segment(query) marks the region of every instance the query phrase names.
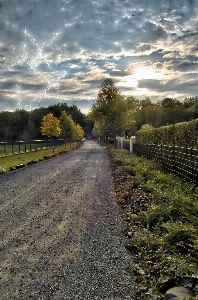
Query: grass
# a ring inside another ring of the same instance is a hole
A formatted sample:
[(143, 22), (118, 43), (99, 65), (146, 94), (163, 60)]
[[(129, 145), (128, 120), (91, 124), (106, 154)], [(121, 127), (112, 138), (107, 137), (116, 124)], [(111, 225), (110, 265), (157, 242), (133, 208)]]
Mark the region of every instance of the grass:
[[(124, 231), (128, 239), (126, 248), (134, 254), (134, 262), (131, 262), (130, 266), (134, 272), (139, 288), (140, 299), (163, 299), (163, 295), (169, 288), (179, 285), (183, 285), (190, 288), (194, 294), (198, 293), (198, 287), (197, 283), (198, 271), (198, 188), (195, 186), (180, 179), (175, 176), (162, 171), (160, 166), (151, 161), (138, 157), (123, 149), (115, 149), (112, 147), (106, 147), (110, 158), (117, 199), (123, 210), (123, 215), (125, 222), (125, 226)], [(191, 299), (198, 299), (195, 297)]]
[[(10, 167), (15, 167), (18, 165), (22, 164), (27, 165), (27, 163), (33, 160), (37, 161), (42, 160), (43, 160), (45, 156), (51, 156), (65, 150), (69, 151), (70, 149), (70, 144), (66, 144), (66, 146), (64, 145), (59, 146), (52, 148), (42, 149), (29, 152), (12, 155), (1, 157), (0, 158), (0, 167), (4, 169), (7, 173), (10, 169)], [(74, 143), (73, 146), (76, 147), (76, 143)]]

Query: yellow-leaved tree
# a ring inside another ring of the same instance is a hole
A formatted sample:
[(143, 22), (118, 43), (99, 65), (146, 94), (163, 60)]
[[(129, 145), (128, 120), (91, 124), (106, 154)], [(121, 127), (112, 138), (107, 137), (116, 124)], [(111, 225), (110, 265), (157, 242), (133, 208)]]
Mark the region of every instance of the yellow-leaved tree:
[(41, 124), (41, 131), (42, 135), (50, 137), (50, 138), (55, 137), (56, 137), (61, 133), (60, 122), (57, 118), (53, 116), (54, 115), (50, 113), (43, 117)]
[(84, 131), (80, 125), (79, 124), (75, 124), (74, 131), (74, 138), (78, 140), (84, 137)]

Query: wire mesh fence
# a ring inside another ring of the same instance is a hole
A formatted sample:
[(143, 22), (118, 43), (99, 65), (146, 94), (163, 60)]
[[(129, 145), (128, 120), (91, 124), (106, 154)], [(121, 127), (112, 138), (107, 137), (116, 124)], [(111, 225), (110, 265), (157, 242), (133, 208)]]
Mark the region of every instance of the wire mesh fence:
[(134, 153), (139, 156), (142, 156), (155, 161), (161, 164), (163, 169), (168, 171), (193, 183), (196, 184), (198, 183), (198, 150), (196, 149), (164, 145), (144, 144), (134, 144)]

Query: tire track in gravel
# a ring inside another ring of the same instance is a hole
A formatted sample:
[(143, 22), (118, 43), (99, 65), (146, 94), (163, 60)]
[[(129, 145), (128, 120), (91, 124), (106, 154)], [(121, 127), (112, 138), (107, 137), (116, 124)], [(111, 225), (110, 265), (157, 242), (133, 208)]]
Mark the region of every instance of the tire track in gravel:
[(0, 294), (3, 299), (36, 299), (82, 299), (86, 300), (135, 299), (133, 275), (128, 267), (128, 257), (124, 245), (124, 238), (121, 232), (121, 221), (119, 215), (119, 209), (116, 203), (108, 157), (104, 149), (92, 141), (87, 141), (83, 147), (66, 155), (62, 155), (47, 161), (37, 164), (0, 178), (0, 201), (1, 251), (0, 256), (1, 276), (0, 280), (1, 287)]

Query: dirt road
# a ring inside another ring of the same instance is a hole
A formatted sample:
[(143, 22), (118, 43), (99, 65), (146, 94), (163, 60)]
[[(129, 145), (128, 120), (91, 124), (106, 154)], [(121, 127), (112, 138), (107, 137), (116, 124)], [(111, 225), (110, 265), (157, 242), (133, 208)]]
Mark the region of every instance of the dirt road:
[(1, 287), (0, 294), (0, 299), (19, 300), (26, 299), (55, 299), (114, 300), (135, 299), (133, 276), (127, 265), (129, 258), (125, 249), (118, 208), (116, 204), (108, 158), (105, 150), (93, 141), (86, 141), (83, 147), (77, 150), (20, 170), (0, 178), (0, 236), (1, 240), (0, 253), (0, 283)]

